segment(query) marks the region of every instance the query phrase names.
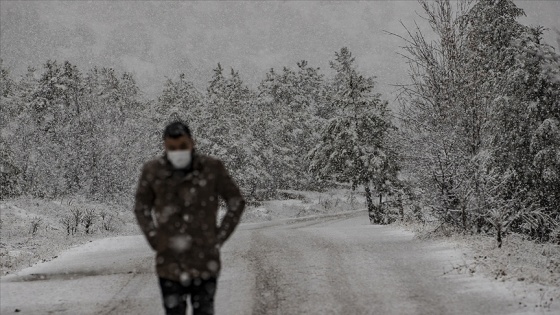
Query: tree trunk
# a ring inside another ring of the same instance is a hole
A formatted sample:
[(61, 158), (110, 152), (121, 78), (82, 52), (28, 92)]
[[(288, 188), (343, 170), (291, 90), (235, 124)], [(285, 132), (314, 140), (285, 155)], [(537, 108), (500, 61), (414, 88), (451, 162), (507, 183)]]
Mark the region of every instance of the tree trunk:
[(372, 223), (377, 223), (376, 220), (375, 208), (373, 203), (371, 191), (369, 186), (369, 182), (364, 184), (365, 190), (365, 194), (368, 212), (371, 224)]
[(502, 246), (502, 223), (497, 220), (498, 221), (496, 225), (497, 231), (497, 238), (498, 248), (501, 248)]
[(382, 199), (383, 201), (383, 197), (381, 193), (379, 196), (379, 204), (378, 209), (381, 214), (383, 208), (382, 207), (383, 203)]
[(466, 213), (466, 206), (463, 202), (461, 209), (462, 210), (461, 214), (462, 216), (462, 220), (463, 230), (465, 231), (467, 230), (467, 226)]
[(401, 219), (401, 221), (404, 221), (404, 207), (402, 195), (399, 192), (398, 197), (398, 203), (399, 211)]

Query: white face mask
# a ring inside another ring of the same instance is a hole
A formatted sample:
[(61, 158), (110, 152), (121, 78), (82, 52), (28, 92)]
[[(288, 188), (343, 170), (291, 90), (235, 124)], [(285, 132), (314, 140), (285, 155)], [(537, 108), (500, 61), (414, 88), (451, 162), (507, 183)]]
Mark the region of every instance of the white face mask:
[(178, 150), (174, 151), (168, 151), (167, 153), (167, 157), (168, 159), (176, 169), (181, 169), (187, 167), (191, 161), (192, 157), (192, 154), (190, 150)]

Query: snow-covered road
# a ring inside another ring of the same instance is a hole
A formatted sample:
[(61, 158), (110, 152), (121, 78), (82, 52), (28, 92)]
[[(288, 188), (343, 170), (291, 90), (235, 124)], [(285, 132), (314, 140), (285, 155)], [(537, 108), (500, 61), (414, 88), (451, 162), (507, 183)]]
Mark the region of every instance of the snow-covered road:
[[(504, 284), (477, 276), (444, 272), (462, 263), (461, 253), (442, 242), (430, 242), (414, 239), (413, 234), (393, 227), (369, 225), (366, 212), (356, 212), (341, 215), (250, 224), (242, 224), (223, 249), (223, 271), (218, 285), (217, 314), (511, 314), (532, 313), (529, 309), (520, 306), (518, 300)], [(67, 251), (54, 260), (27, 269), (16, 275), (4, 277), (0, 283), (0, 314), (41, 314), (163, 314), (153, 264), (153, 254), (141, 236), (102, 239)]]

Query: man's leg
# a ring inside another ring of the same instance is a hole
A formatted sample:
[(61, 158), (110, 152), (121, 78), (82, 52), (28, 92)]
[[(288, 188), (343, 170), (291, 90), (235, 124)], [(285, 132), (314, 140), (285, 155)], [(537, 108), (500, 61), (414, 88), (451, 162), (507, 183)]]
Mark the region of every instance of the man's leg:
[(194, 279), (189, 287), (189, 291), (191, 299), (191, 303), (193, 308), (193, 315), (214, 315), (214, 297), (216, 292), (217, 286), (217, 278), (211, 278), (206, 280), (202, 279)]
[(186, 288), (179, 282), (172, 281), (167, 279), (159, 278), (163, 301), (164, 307), (167, 315), (178, 315), (176, 314), (185, 315), (186, 313)]

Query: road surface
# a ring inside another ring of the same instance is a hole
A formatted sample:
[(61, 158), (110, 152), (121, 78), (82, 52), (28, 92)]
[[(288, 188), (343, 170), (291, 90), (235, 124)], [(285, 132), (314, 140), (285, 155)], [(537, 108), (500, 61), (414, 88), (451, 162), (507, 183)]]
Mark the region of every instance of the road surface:
[[(216, 314), (517, 314), (532, 313), (529, 309), (520, 305), (518, 300), (504, 284), (477, 276), (447, 272), (462, 262), (461, 254), (445, 243), (416, 240), (412, 234), (394, 227), (369, 225), (366, 212), (356, 212), (342, 215), (241, 225), (223, 249), (223, 270), (219, 281), (216, 302)], [(48, 314), (163, 314), (154, 268), (153, 255), (141, 235), (103, 239), (67, 251), (54, 260), (25, 270), (16, 275), (4, 277), (0, 283), (0, 314)]]

